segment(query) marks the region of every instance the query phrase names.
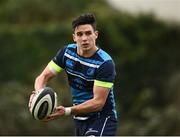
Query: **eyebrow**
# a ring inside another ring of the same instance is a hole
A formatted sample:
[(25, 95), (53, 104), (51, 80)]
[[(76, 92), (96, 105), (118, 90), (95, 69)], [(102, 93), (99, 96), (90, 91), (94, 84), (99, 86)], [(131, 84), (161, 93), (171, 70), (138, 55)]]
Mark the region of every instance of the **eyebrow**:
[(93, 32), (90, 30), (86, 30), (88, 31), (79, 31), (75, 33), (77, 34), (78, 33), (82, 33)]

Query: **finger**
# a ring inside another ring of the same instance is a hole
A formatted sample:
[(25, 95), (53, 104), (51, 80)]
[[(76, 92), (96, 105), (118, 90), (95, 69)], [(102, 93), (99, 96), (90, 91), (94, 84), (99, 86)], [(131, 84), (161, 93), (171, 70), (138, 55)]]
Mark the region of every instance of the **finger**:
[(31, 94), (29, 101), (29, 104), (28, 105), (30, 109), (32, 102), (32, 100), (35, 94)]
[(32, 91), (32, 94), (36, 94), (37, 92), (36, 91)]
[(44, 119), (41, 121), (46, 122), (53, 120), (54, 119)]
[(30, 110), (32, 102), (29, 102), (28, 106)]
[(63, 106), (60, 106), (56, 107), (54, 111), (56, 112), (59, 111), (64, 111), (64, 107)]
[(49, 116), (47, 117), (44, 119), (43, 118), (43, 122), (47, 122), (58, 118), (59, 117)]
[(59, 114), (55, 112), (55, 113), (52, 114), (47, 117), (51, 117), (49, 118), (53, 117), (58, 117), (59, 115)]
[(55, 119), (52, 117), (48, 117), (46, 118), (41, 121), (46, 122), (53, 120)]

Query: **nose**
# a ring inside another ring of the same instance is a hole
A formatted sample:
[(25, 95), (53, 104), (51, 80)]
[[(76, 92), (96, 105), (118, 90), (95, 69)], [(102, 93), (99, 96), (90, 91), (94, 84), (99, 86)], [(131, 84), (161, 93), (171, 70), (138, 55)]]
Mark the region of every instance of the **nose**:
[(85, 35), (83, 35), (82, 38), (83, 41), (86, 41), (87, 40), (87, 36)]

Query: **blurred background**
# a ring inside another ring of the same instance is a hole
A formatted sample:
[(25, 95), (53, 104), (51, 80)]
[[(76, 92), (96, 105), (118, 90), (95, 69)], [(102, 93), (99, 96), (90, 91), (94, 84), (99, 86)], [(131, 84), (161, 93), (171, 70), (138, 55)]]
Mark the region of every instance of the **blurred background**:
[[(71, 116), (60, 118), (57, 120), (45, 123), (33, 119), (28, 110), (28, 103), (29, 97), (33, 89), (34, 80), (60, 48), (69, 43), (73, 42), (72, 37), (72, 33), (71, 22), (74, 17), (86, 12), (91, 12), (96, 15), (100, 34), (97, 44), (111, 55), (115, 61), (117, 74), (115, 85), (115, 95), (117, 106), (119, 122), (117, 136), (140, 135), (180, 135), (180, 75), (180, 0), (107, 0), (77, 0), (79, 1), (68, 0), (0, 0), (0, 71), (0, 135), (53, 135), (74, 136), (74, 124)], [(51, 87), (58, 93), (58, 103), (67, 106), (71, 106), (71, 94), (69, 90), (65, 73), (61, 73), (47, 85)]]

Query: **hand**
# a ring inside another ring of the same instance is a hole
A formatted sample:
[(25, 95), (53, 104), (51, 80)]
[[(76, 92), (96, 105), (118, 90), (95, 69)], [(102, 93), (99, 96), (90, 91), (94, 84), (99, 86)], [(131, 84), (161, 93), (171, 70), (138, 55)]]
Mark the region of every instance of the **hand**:
[(35, 95), (43, 91), (43, 88), (35, 91), (32, 91), (31, 95), (30, 96), (28, 106), (30, 111), (32, 103), (32, 99), (33, 99)]
[(30, 96), (28, 105), (29, 109), (30, 110), (32, 102), (32, 100), (36, 93), (36, 91), (32, 91), (31, 95)]
[(45, 122), (53, 120), (58, 118), (62, 116), (64, 116), (65, 112), (65, 108), (63, 106), (60, 106), (56, 107), (53, 113), (43, 120)]

